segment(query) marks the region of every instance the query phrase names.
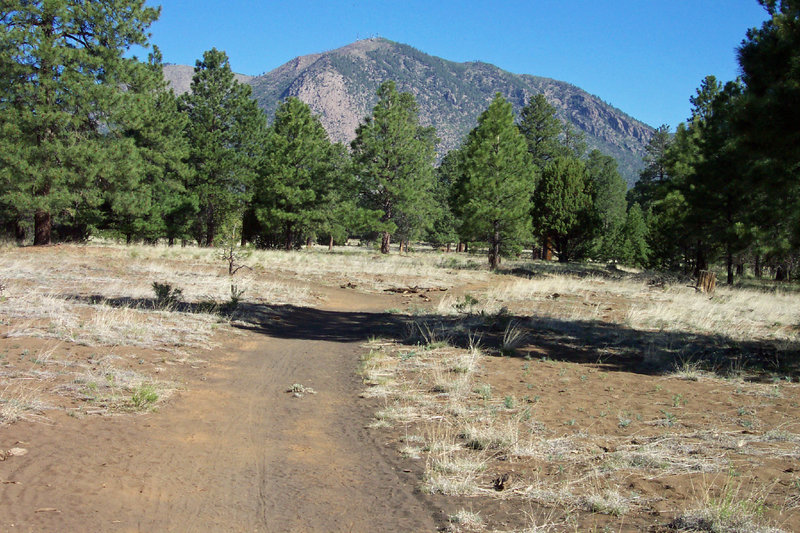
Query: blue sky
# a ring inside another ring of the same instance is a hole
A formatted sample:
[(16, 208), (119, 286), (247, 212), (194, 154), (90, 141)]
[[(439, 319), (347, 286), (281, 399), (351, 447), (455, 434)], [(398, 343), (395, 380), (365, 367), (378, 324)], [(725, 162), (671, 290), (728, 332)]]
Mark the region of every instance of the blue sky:
[(689, 115), (689, 99), (704, 76), (711, 74), (726, 82), (739, 74), (734, 52), (749, 27), (760, 26), (767, 14), (755, 0), (543, 0), (483, 2), (477, 1), (290, 0), (278, 1), (238, 0), (217, 1), (163, 0), (161, 18), (151, 28), (152, 42), (160, 47), (166, 62), (193, 65), (205, 50), (215, 47), (227, 51), (234, 71), (253, 75), (267, 72), (297, 56), (338, 48), (363, 37), (378, 36), (411, 45), (421, 51), (455, 61), (481, 60), (519, 74), (531, 74), (553, 78), (575, 84), (638, 119), (654, 126), (667, 123), (672, 129)]

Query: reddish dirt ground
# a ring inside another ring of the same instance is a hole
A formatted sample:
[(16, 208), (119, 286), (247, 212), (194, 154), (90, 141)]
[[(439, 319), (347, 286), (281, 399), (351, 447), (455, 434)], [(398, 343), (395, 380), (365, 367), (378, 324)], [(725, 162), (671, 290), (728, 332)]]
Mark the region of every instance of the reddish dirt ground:
[[(368, 349), (364, 344), (376, 335), (400, 339), (407, 316), (386, 313), (390, 309), (434, 307), (440, 295), (370, 293), (340, 287), (347, 273), (331, 287), (315, 284), (316, 307), (241, 304), (250, 319), (233, 335), (226, 329), (214, 339), (217, 345), (193, 362), (168, 365), (162, 353), (115, 345), (120, 365), (152, 371), (163, 365), (165, 378), (179, 384), (179, 390), (154, 412), (124, 415), (72, 395), (34, 420), (20, 420), (0, 428), (0, 531), (268, 531), (434, 531), (448, 527), (448, 515), (462, 508), (479, 512), (488, 529), (519, 530), (531, 526), (531, 518), (559, 521), (554, 530), (662, 531), (681, 509), (694, 507), (704, 498), (725, 499), (718, 489), (730, 479), (738, 501), (748, 500), (751, 482), (769, 489), (764, 508), (769, 520), (786, 531), (800, 531), (800, 423), (797, 418), (800, 395), (798, 380), (756, 383), (707, 377), (694, 381), (640, 370), (642, 361), (608, 353), (605, 338), (563, 340), (551, 331), (533, 331), (528, 343), (512, 356), (486, 356), (475, 380), (492, 388), (491, 401), (472, 395), (476, 404), (488, 404), (503, 417), (528, 417), (542, 427), (539, 438), (562, 447), (543, 457), (490, 456), (480, 480), (481, 497), (429, 495), (420, 491), (425, 459), (404, 459), (398, 451), (415, 428), (366, 429), (384, 402), (359, 397), (366, 387), (358, 375), (359, 359)], [(564, 518), (564, 506), (541, 504), (524, 491), (540, 482), (553, 490), (569, 486), (576, 498), (593, 489), (614, 488), (634, 500), (633, 511), (618, 517), (571, 504)], [(0, 370), (8, 376), (23, 369), (50, 341), (39, 338), (4, 338), (0, 327)], [(642, 468), (629, 457), (648, 447), (669, 455), (661, 466)], [(83, 362), (109, 350), (65, 342), (58, 347)], [(492, 481), (503, 473), (513, 474), (504, 493), (495, 493)], [(315, 390), (298, 398), (288, 391), (295, 383)], [(485, 288), (485, 284), (450, 288), (456, 295)], [(615, 333), (617, 319), (604, 316), (600, 324)], [(31, 372), (15, 374), (15, 381), (33, 379)], [(28, 453), (5, 455), (13, 448), (22, 448)], [(670, 461), (689, 465), (673, 471)], [(701, 461), (715, 466), (706, 472)]]
[[(335, 290), (328, 300), (327, 309), (307, 316), (273, 318), (276, 336), (257, 331), (229, 340), (206, 359), (210, 362), (186, 376), (189, 389), (173, 397), (160, 411), (142, 415), (75, 418), (60, 414), (51, 415), (48, 423), (20, 421), (0, 430), (0, 450), (23, 446), (29, 453), (0, 462), (0, 531), (433, 531), (443, 519), (431, 498), (418, 492), (418, 473), (401, 469), (393, 451), (382, 444), (380, 434), (364, 428), (376, 406), (358, 396), (362, 385), (356, 374), (362, 342), (369, 333), (369, 323), (318, 323), (326, 310), (332, 318), (353, 311), (378, 311), (391, 306), (394, 299)], [(317, 392), (298, 398), (286, 391), (297, 382)]]

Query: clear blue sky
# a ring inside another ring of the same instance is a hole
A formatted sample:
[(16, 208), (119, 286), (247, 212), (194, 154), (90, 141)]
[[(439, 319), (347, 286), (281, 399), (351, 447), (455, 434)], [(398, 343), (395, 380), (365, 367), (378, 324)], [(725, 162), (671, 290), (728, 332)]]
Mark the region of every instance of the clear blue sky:
[(650, 125), (668, 124), (672, 129), (689, 115), (689, 99), (704, 76), (712, 74), (724, 82), (738, 76), (735, 51), (749, 27), (760, 26), (767, 16), (756, 0), (582, 0), (473, 1), (294, 0), (271, 1), (245, 0), (212, 1), (192, 0), (163, 0), (161, 18), (151, 27), (152, 42), (160, 47), (166, 62), (191, 65), (212, 46), (227, 52), (235, 72), (253, 75), (269, 71), (297, 56), (338, 48), (363, 37), (380, 36), (453, 61), (483, 60), (515, 73), (543, 76), (573, 83)]

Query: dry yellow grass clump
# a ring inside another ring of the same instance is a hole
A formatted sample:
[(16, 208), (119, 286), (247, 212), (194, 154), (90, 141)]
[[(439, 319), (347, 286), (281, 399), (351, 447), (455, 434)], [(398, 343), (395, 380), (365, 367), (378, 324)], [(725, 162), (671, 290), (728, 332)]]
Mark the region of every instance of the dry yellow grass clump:
[[(283, 282), (250, 267), (231, 279), (217, 249), (105, 245), (65, 245), (41, 249), (5, 247), (0, 255), (3, 289), (0, 305), (0, 425), (21, 418), (41, 418), (49, 409), (66, 409), (70, 412), (108, 413), (151, 409), (168, 398), (177, 386), (168, 375), (171, 364), (201, 364), (204, 354), (219, 343), (214, 339), (220, 331), (233, 332), (228, 326), (231, 317), (227, 306), (235, 283), (243, 303), (302, 304), (312, 300), (309, 286), (294, 281)], [(159, 303), (154, 292), (154, 282), (167, 286), (177, 297)]]

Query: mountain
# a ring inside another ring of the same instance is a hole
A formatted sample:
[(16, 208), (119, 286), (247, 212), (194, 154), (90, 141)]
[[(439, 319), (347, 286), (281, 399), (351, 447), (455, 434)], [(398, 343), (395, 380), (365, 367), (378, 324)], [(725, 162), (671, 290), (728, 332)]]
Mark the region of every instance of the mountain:
[[(490, 64), (479, 62), (457, 63), (426, 54), (410, 46), (383, 39), (372, 38), (359, 41), (332, 51), (298, 57), (264, 75), (240, 78), (252, 87), (254, 96), (265, 111), (272, 116), (280, 100), (292, 96), (300, 98), (318, 115), (333, 140), (350, 143), (358, 125), (371, 111), (377, 100), (376, 90), (383, 81), (390, 79), (395, 81), (399, 90), (413, 93), (420, 107), (421, 123), (434, 126), (441, 141), (439, 154), (459, 146), (465, 135), (476, 125), (479, 114), (484, 111), (496, 92), (503, 94), (519, 112), (532, 94), (543, 93), (556, 109), (560, 119), (569, 121), (578, 129), (585, 132), (588, 145), (616, 158), (622, 175), (631, 186), (638, 177), (645, 146), (653, 132), (652, 128), (569, 83), (531, 75), (510, 73)], [(191, 75), (190, 67), (165, 66), (165, 75), (178, 92), (187, 90)]]
[[(194, 72), (194, 67), (185, 65), (165, 64), (163, 70), (165, 77), (176, 94), (181, 94), (190, 90), (191, 83)], [(254, 77), (241, 74), (234, 74), (234, 77), (241, 83), (249, 83)]]

